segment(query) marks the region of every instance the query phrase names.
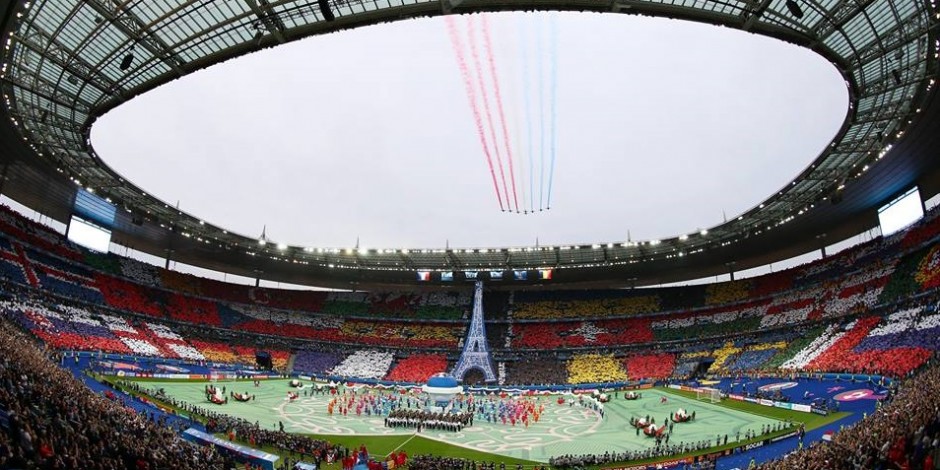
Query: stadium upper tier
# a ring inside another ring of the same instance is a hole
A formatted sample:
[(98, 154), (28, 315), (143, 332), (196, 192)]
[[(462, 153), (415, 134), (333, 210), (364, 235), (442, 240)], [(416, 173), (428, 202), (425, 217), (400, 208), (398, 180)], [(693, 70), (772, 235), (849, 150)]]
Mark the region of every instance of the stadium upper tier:
[[(558, 268), (554, 282), (603, 282), (609, 285), (647, 285), (726, 272), (728, 264), (742, 270), (819, 248), (818, 236), (848, 237), (876, 224), (874, 209), (911, 185), (920, 184), (927, 198), (940, 191), (940, 164), (931, 156), (940, 143), (937, 105), (931, 100), (937, 71), (936, 4), (911, 0), (888, 0), (873, 2), (776, 0), (707, 2), (650, 0), (549, 2), (313, 1), (179, 2), (140, 0), (125, 2), (40, 0), (28, 2), (3, 1), (5, 49), (2, 77), (4, 126), (0, 126), (5, 178), (3, 192), (63, 223), (68, 222), (77, 186), (90, 188), (119, 207), (113, 237), (119, 242), (156, 255), (220, 271), (287, 282), (371, 286), (413, 284), (415, 270), (465, 270)], [(766, 201), (718, 226), (665, 239), (636, 242), (613, 239), (585, 245), (472, 249), (323, 249), (258, 243), (257, 238), (238, 235), (177, 210), (116, 174), (94, 152), (89, 142), (90, 127), (100, 115), (141, 93), (227, 59), (311, 35), (412, 17), (497, 10), (572, 10), (651, 15), (704, 22), (777, 38), (812, 49), (830, 62), (845, 77), (850, 103), (843, 127), (819, 156), (784, 188), (769, 188)]]

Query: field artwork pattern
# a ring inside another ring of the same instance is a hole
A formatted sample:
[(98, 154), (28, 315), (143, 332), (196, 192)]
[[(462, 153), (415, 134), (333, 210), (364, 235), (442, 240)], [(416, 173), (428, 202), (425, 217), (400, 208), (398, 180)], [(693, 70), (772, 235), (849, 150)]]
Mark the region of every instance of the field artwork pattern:
[[(697, 414), (694, 422), (675, 424), (669, 443), (694, 442), (727, 436), (731, 443), (739, 432), (743, 439), (746, 430), (760, 432), (762, 426), (775, 424), (777, 420), (729, 409), (655, 390), (646, 390), (640, 400), (628, 401), (621, 397), (605, 404), (603, 417), (595, 410), (580, 406), (558, 405), (559, 395), (545, 396), (534, 399), (545, 408), (538, 422), (531, 421), (527, 427), (519, 421), (515, 424), (489, 423), (477, 416), (473, 425), (458, 432), (424, 430), (420, 435), (427, 438), (475, 450), (521, 459), (547, 462), (550, 457), (571, 454), (635, 451), (653, 446), (653, 440), (636, 432), (630, 424), (630, 418), (651, 417), (659, 424), (680, 407)], [(219, 382), (219, 386), (226, 385), (229, 391), (245, 392), (256, 395), (256, 400), (243, 403), (232, 400), (226, 405), (214, 405), (205, 400), (202, 382), (164, 382), (143, 384), (164, 389), (169, 396), (213, 411), (237, 416), (275, 430), (281, 421), (288, 432), (324, 435), (409, 435), (415, 433), (413, 428), (384, 428), (384, 416), (356, 416), (353, 411), (344, 416), (336, 411), (330, 416), (327, 411), (328, 404), (334, 397), (327, 394), (300, 397), (293, 401), (286, 400), (286, 392), (296, 390), (289, 387), (287, 380), (270, 380), (256, 388), (249, 382)], [(667, 403), (660, 403), (663, 396), (667, 397)]]

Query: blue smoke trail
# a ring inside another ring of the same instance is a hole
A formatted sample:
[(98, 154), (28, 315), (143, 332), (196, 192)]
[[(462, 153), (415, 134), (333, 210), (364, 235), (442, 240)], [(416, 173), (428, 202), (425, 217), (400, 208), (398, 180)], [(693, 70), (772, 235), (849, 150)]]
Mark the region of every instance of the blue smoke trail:
[(556, 103), (557, 89), (557, 16), (553, 14), (550, 18), (549, 41), (550, 79), (550, 100), (551, 144), (550, 148), (551, 154), (548, 189), (547, 204), (547, 208), (550, 209), (555, 161), (556, 151), (556, 143), (557, 131), (556, 127), (557, 117)]
[(521, 62), (523, 67), (523, 90), (525, 112), (527, 149), (529, 164), (529, 211), (534, 211), (534, 175), (533, 152), (533, 140), (531, 108), (529, 87), (530, 81), (530, 70), (528, 58), (528, 15), (520, 15), (519, 20), (520, 25), (519, 32), (520, 39), (519, 42), (522, 58)]
[(544, 160), (545, 154), (545, 111), (544, 86), (543, 43), (543, 18), (539, 16), (537, 24), (537, 37), (536, 46), (537, 64), (539, 72), (538, 83), (539, 102), (540, 148), (540, 189), (539, 187), (540, 198), (539, 211), (543, 209), (544, 176), (545, 170)]

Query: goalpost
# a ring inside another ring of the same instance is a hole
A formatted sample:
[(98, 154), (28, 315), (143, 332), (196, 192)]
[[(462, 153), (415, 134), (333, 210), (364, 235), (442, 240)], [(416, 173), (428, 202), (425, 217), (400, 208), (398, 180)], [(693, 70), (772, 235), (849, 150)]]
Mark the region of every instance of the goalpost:
[(232, 377), (229, 376), (232, 375), (223, 371), (214, 369), (210, 369), (208, 376), (209, 382), (215, 386), (223, 384), (225, 382), (233, 382), (236, 380)]
[(696, 399), (700, 401), (708, 401), (712, 403), (718, 403), (721, 401), (720, 390), (713, 388), (697, 388), (696, 391)]

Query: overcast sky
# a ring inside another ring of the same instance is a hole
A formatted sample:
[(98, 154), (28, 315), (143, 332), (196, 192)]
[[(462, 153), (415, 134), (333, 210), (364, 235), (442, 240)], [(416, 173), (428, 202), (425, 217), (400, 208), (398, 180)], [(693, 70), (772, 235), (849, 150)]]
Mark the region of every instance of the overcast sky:
[[(362, 247), (465, 247), (619, 241), (667, 237), (711, 227), (754, 206), (788, 182), (827, 146), (845, 117), (847, 95), (843, 81), (829, 62), (811, 52), (779, 41), (728, 29), (672, 20), (615, 15), (565, 13), (555, 14), (557, 27), (556, 76), (557, 144), (551, 210), (528, 215), (500, 212), (458, 64), (443, 19), (409, 20), (302, 40), (223, 63), (168, 84), (135, 99), (102, 117), (92, 129), (92, 145), (107, 163), (148, 192), (204, 220), (255, 238), (266, 224), (269, 239), (301, 246), (350, 247), (359, 239)], [(536, 63), (523, 64), (521, 52), (535, 48), (523, 39), (530, 31), (550, 31), (550, 14), (499, 14), (491, 16), (496, 60), (511, 138), (522, 141), (527, 107), (522, 110), (523, 71)]]

